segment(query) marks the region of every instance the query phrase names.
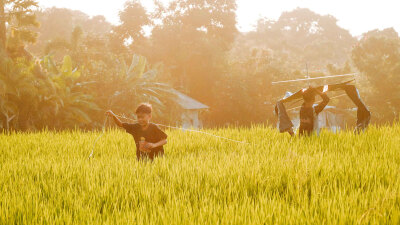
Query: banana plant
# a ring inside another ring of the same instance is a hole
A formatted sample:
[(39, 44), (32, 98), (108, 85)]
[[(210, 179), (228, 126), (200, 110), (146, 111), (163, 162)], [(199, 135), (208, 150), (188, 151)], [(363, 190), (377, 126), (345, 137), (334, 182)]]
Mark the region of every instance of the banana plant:
[(155, 67), (150, 67), (145, 57), (137, 55), (133, 55), (131, 64), (128, 66), (124, 60), (119, 60), (117, 63), (119, 67), (119, 71), (113, 82), (113, 86), (117, 87), (111, 98), (111, 105), (114, 107), (120, 108), (120, 111), (128, 112), (129, 114), (133, 115), (133, 110), (138, 103), (143, 102), (150, 102), (154, 107), (156, 115), (162, 115), (167, 105), (173, 105), (175, 102), (176, 96), (169, 85), (157, 81), (157, 77), (159, 70)]
[(21, 127), (25, 128), (29, 122), (29, 112), (30, 110), (29, 103), (35, 103), (38, 89), (35, 85), (35, 78), (32, 74), (31, 71), (33, 67), (31, 63), (27, 62), (22, 59), (14, 61), (12, 59), (4, 57), (0, 62), (0, 113), (2, 118), (2, 128), (8, 130), (12, 128), (17, 129)]
[(41, 62), (42, 67), (46, 70), (53, 86), (54, 90), (52, 94), (42, 99), (41, 106), (47, 106), (47, 108), (52, 109), (53, 116), (52, 121), (56, 128), (61, 128), (65, 127), (70, 128), (75, 126), (78, 124), (86, 124), (92, 122), (90, 113), (94, 111), (99, 110), (98, 106), (94, 103), (92, 96), (89, 95), (82, 92), (77, 84), (78, 79), (81, 75), (79, 68), (74, 68), (71, 57), (66, 55), (61, 66), (57, 66), (51, 56), (45, 56)]

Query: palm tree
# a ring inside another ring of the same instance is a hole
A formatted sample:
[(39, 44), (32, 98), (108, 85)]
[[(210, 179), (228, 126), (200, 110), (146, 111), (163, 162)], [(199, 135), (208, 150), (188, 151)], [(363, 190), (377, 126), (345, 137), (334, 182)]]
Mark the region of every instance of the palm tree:
[(25, 51), (24, 47), (25, 43), (33, 43), (36, 41), (37, 33), (33, 32), (31, 28), (40, 26), (36, 20), (36, 16), (33, 11), (38, 8), (38, 3), (34, 0), (23, 1), (19, 0), (0, 0), (0, 50), (7, 50), (8, 55), (14, 58), (27, 56), (28, 58), (30, 57), (29, 53)]
[(132, 115), (134, 114), (134, 109), (139, 103), (144, 102), (150, 103), (154, 106), (155, 112), (154, 110), (155, 115), (161, 116), (165, 114), (166, 106), (173, 107), (173, 108), (177, 105), (175, 101), (176, 96), (169, 85), (164, 83), (158, 82), (157, 80), (160, 69), (156, 66), (152, 67), (148, 64), (146, 58), (135, 54), (129, 67), (123, 60), (117, 62), (119, 70), (117, 74), (113, 76), (112, 83), (114, 90), (112, 94), (108, 99), (111, 108), (115, 108), (120, 111), (122, 111)]

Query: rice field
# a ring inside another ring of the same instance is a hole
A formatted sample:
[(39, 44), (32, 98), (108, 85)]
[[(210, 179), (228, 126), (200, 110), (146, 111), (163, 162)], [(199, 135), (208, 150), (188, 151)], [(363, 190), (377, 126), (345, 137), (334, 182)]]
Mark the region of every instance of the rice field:
[(250, 143), (246, 144), (233, 143), (200, 134), (173, 130), (167, 131), (169, 137), (165, 156), (152, 162), (137, 162), (132, 137), (121, 130), (109, 129), (95, 145), (93, 158), (88, 158), (94, 142), (101, 132), (84, 132), (78, 131), (0, 134), (0, 224), (400, 224), (400, 125), (383, 127), (370, 127), (367, 132), (356, 136), (351, 132), (335, 134), (324, 132), (318, 137), (291, 138), (286, 134), (280, 134), (272, 128), (262, 127), (206, 130), (214, 134)]

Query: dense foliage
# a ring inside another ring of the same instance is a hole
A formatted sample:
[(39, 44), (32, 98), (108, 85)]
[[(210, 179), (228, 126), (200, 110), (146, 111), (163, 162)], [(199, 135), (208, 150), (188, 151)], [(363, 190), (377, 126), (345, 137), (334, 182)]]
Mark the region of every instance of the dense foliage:
[[(175, 88), (209, 106), (210, 110), (201, 115), (206, 126), (247, 125), (254, 123), (274, 123), (273, 108), (274, 102), (288, 91), (295, 91), (308, 85), (307, 83), (272, 86), (271, 81), (304, 78), (308, 72), (312, 76), (358, 72), (357, 84), (362, 96), (373, 112), (373, 122), (391, 122), (398, 119), (400, 106), (399, 83), (400, 38), (393, 29), (371, 31), (358, 38), (352, 37), (348, 31), (338, 26), (335, 18), (329, 15), (320, 15), (307, 9), (299, 8), (289, 12), (284, 12), (278, 20), (260, 19), (255, 30), (247, 33), (240, 33), (236, 27), (236, 0), (220, 1), (172, 1), (167, 6), (157, 2), (155, 12), (149, 12), (136, 0), (129, 0), (120, 12), (120, 24), (112, 25), (102, 16), (90, 17), (79, 11), (55, 8), (39, 9), (35, 0), (0, 1), (0, 129), (13, 129), (20, 130), (50, 128), (62, 129), (76, 127), (91, 129), (97, 127), (103, 122), (105, 109), (113, 108), (120, 113), (132, 116), (135, 106), (142, 101), (149, 101), (155, 104), (157, 120), (175, 124), (180, 110), (169, 90)], [(354, 107), (349, 100), (341, 99), (333, 103), (344, 108)]]

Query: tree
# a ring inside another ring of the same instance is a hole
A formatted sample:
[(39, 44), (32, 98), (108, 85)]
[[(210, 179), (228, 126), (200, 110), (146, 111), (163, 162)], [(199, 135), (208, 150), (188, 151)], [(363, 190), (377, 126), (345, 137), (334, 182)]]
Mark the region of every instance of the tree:
[(5, 8), (5, 4), (6, 0), (0, 0), (0, 50), (5, 50), (6, 48), (6, 39), (7, 41), (6, 32), (6, 21)]
[(144, 52), (143, 46), (145, 42), (145, 33), (144, 28), (153, 24), (145, 8), (141, 4), (138, 0), (130, 0), (125, 3), (124, 9), (119, 13), (121, 24), (113, 28), (114, 36), (115, 41), (119, 41), (121, 45), (129, 43), (130, 49), (139, 54)]
[[(108, 37), (104, 36), (98, 36), (95, 34), (86, 32), (79, 26), (74, 28), (70, 35), (70, 40), (61, 37), (53, 39), (47, 42), (46, 46), (44, 47), (44, 51), (45, 55), (52, 55), (55, 61), (59, 62), (62, 61), (65, 55), (70, 55), (74, 59), (74, 63), (79, 66), (84, 66), (90, 70), (92, 67), (94, 61), (100, 61), (107, 62), (108, 66), (112, 66), (115, 62), (115, 55), (124, 56), (119, 52), (114, 52), (111, 45), (111, 41)], [(105, 51), (108, 54), (104, 54)]]
[[(37, 42), (28, 46), (29, 51), (40, 58), (46, 55), (46, 46), (51, 45), (63, 45), (59, 42), (70, 42), (73, 33), (78, 27), (82, 30), (81, 37), (93, 36), (106, 42), (111, 31), (112, 25), (106, 20), (104, 16), (96, 16), (90, 17), (86, 14), (80, 11), (62, 8), (54, 8), (50, 8), (34, 11), (41, 26), (33, 30), (40, 34), (38, 37)], [(69, 53), (59, 51), (61, 60), (64, 55)]]
[(58, 57), (55, 58), (63, 58), (65, 54), (72, 55), (72, 57), (76, 60), (80, 61), (81, 56), (80, 58), (79, 56), (83, 54), (82, 50), (84, 49), (84, 46), (82, 46), (83, 30), (79, 27), (75, 27), (70, 36), (70, 40), (67, 40), (63, 38), (57, 38), (52, 40), (47, 43), (44, 49), (44, 51), (45, 55), (54, 54)]
[(52, 127), (58, 129), (80, 127), (84, 126), (92, 122), (92, 114), (100, 110), (90, 93), (84, 93), (84, 87), (79, 83), (79, 79), (81, 76), (81, 70), (73, 66), (72, 58), (67, 55), (64, 58), (63, 63), (59, 66), (56, 65), (51, 56), (45, 56), (41, 61), (41, 66), (46, 75), (49, 79), (52, 88), (48, 92), (53, 93), (45, 98), (41, 98), (41, 101), (39, 102), (40, 108), (48, 110), (43, 110), (43, 116), (41, 121), (47, 121), (43, 126)]
[(294, 75), (288, 71), (286, 61), (272, 55), (270, 51), (263, 49), (254, 49), (249, 54), (241, 57), (240, 59), (233, 57), (228, 59), (228, 65), (225, 73), (216, 79), (218, 88), (212, 91), (215, 96), (219, 96), (216, 99), (218, 107), (210, 108), (211, 113), (208, 118), (212, 124), (222, 125), (226, 124), (247, 125), (254, 123), (262, 123), (271, 122), (275, 120), (272, 113), (274, 106), (274, 102), (284, 94), (286, 90), (290, 90), (288, 86), (282, 85), (274, 88), (271, 84), (272, 81), (288, 79)]
[[(134, 55), (131, 59), (131, 63), (127, 64), (123, 58), (115, 60), (113, 68), (104, 68), (100, 66), (96, 67), (97, 71), (94, 69), (91, 74), (87, 73), (81, 83), (86, 84), (86, 92), (92, 94), (100, 108), (105, 110), (111, 108), (117, 112), (123, 113), (129, 116), (134, 116), (134, 111), (137, 105), (142, 102), (148, 102), (154, 105), (154, 117), (166, 117), (172, 112), (177, 111), (176, 97), (171, 90), (171, 88), (168, 84), (160, 82), (159, 76), (162, 72), (161, 67), (157, 65), (151, 66), (144, 56)], [(167, 118), (163, 121), (167, 121), (172, 118)], [(104, 114), (99, 115), (102, 119)]]
[(245, 35), (239, 39), (236, 45), (239, 47), (242, 45), (251, 45), (258, 48), (267, 48), (273, 51), (275, 56), (285, 57), (292, 62), (293, 69), (303, 69), (308, 61), (310, 69), (319, 70), (329, 64), (334, 64), (343, 65), (348, 59), (352, 47), (356, 41), (347, 30), (342, 28), (337, 25), (337, 19), (330, 15), (320, 15), (308, 9), (298, 8), (289, 12), (283, 12), (277, 21), (266, 19), (261, 19), (258, 21), (257, 30)]
[(31, 28), (39, 26), (39, 24), (36, 20), (36, 16), (33, 11), (38, 7), (37, 2), (33, 0), (0, 0), (0, 47), (7, 50), (8, 54), (13, 57), (26, 56), (28, 55), (24, 48), (26, 43), (34, 43), (37, 37), (37, 33), (33, 32)]
[(112, 26), (106, 19), (103, 15), (96, 15), (98, 16), (94, 16), (84, 21), (83, 22), (80, 26), (82, 27), (82, 29), (88, 33), (94, 34), (97, 35), (103, 35), (107, 34), (111, 31), (112, 27)]
[(0, 64), (0, 82), (1, 86), (0, 97), (0, 111), (2, 124), (0, 126), (3, 128), (7, 129), (20, 127), (24, 129), (27, 128), (27, 120), (29, 109), (30, 108), (26, 103), (31, 103), (36, 101), (34, 99), (37, 95), (38, 91), (35, 85), (35, 77), (31, 72), (33, 68), (31, 64), (22, 58), (15, 62), (11, 59), (7, 57), (1, 57)]
[(66, 128), (72, 128), (86, 124), (91, 122), (90, 114), (99, 109), (95, 104), (91, 96), (82, 92), (82, 87), (77, 83), (81, 72), (72, 66), (72, 61), (70, 57), (66, 56), (61, 66), (57, 66), (49, 55), (43, 58), (39, 64), (23, 58), (15, 60), (5, 57), (0, 59), (0, 128), (6, 129), (23, 130), (41, 129), (46, 127), (59, 129)]
[(215, 97), (210, 90), (215, 89), (215, 79), (223, 73), (225, 60), (224, 55), (231, 45), (237, 32), (235, 12), (237, 3), (233, 0), (223, 1), (211, 1), (207, 0), (193, 1), (188, 0), (180, 1), (174, 0), (166, 7), (159, 3), (153, 20), (158, 21), (153, 30), (151, 38), (153, 53), (150, 57), (152, 61), (163, 61), (167, 67), (171, 69), (174, 86), (179, 86), (192, 96), (209, 105), (213, 106), (215, 103)]
[(371, 31), (363, 35), (357, 46), (353, 49), (352, 56), (353, 61), (358, 70), (365, 76), (368, 81), (369, 88), (365, 88), (368, 95), (367, 99), (369, 104), (370, 104), (375, 117), (382, 122), (387, 121), (391, 121), (394, 119), (398, 119), (400, 108), (400, 91), (398, 87), (400, 86), (400, 39), (397, 33), (394, 29), (390, 28), (382, 31), (376, 30)]

